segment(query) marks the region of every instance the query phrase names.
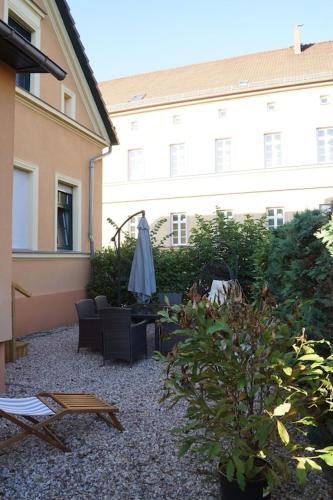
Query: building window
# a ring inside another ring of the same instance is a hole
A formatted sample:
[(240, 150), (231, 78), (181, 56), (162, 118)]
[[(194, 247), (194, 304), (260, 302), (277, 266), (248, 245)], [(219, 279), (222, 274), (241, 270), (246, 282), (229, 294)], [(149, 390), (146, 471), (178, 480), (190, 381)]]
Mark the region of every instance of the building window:
[(128, 229), (129, 235), (132, 239), (133, 238), (137, 239), (138, 235), (138, 225), (141, 218), (141, 216), (136, 216), (132, 218), (131, 219), (128, 224)]
[(76, 97), (75, 93), (71, 91), (62, 85), (61, 90), (61, 111), (69, 117), (75, 119), (76, 113)]
[(264, 147), (265, 163), (265, 167), (275, 167), (281, 165), (281, 133), (274, 133), (270, 134), (264, 134)]
[(268, 102), (267, 105), (267, 112), (272, 112), (276, 110), (276, 103), (274, 102)]
[(332, 203), (328, 204), (327, 203), (325, 204), (321, 204), (319, 205), (319, 209), (322, 213), (327, 214), (333, 213), (332, 212), (333, 205)]
[(37, 250), (38, 240), (38, 167), (30, 164), (21, 160), (16, 159), (13, 171), (13, 185), (12, 208), (12, 246), (13, 250)]
[(57, 197), (58, 201), (57, 208), (57, 250), (73, 250), (73, 190), (71, 186), (64, 185), (59, 183)]
[(181, 116), (177, 114), (178, 115), (173, 115), (172, 120), (173, 124), (176, 125), (181, 124), (182, 122)]
[(219, 119), (223, 119), (225, 118), (227, 114), (227, 111), (224, 107), (223, 109), (219, 109), (218, 112), (218, 117)]
[(130, 127), (131, 131), (137, 131), (139, 129), (139, 125), (137, 121), (133, 121), (130, 123)]
[(321, 95), (320, 98), (320, 103), (321, 105), (325, 105), (329, 104), (330, 100), (329, 102), (329, 96), (327, 95)]
[(171, 176), (177, 176), (186, 175), (185, 148), (185, 144), (183, 143), (181, 144), (174, 144), (170, 146), (170, 168)]
[(143, 150), (141, 149), (134, 149), (128, 151), (128, 179), (131, 180), (136, 180), (143, 179), (144, 177), (144, 165)]
[(232, 219), (233, 219), (233, 211), (231, 210), (221, 210), (221, 213), (224, 218), (229, 220)]
[(317, 129), (317, 149), (318, 163), (333, 162), (333, 127), (325, 128)]
[(175, 214), (171, 214), (172, 228), (172, 246), (186, 245), (187, 241), (187, 229), (186, 214), (182, 213)]
[(267, 217), (267, 221), (268, 229), (273, 229), (283, 225), (284, 223), (284, 215), (283, 208), (267, 208), (266, 211)]
[(225, 139), (217, 139), (215, 142), (215, 171), (218, 173), (231, 170), (231, 138)]
[[(14, 29), (18, 33), (26, 40), (31, 43), (32, 39), (31, 35), (32, 33), (31, 31), (22, 25), (12, 17), (8, 16), (8, 25)], [(31, 78), (30, 73), (17, 73), (16, 78), (16, 85), (25, 90), (30, 92), (31, 86)]]

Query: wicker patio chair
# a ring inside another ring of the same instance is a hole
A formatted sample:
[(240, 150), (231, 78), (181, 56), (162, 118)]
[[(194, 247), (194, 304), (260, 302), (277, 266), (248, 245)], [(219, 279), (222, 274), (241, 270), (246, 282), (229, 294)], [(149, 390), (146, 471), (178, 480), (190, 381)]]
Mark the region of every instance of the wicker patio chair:
[[(55, 433), (50, 429), (49, 424), (61, 418), (66, 414), (85, 413), (94, 413), (108, 424), (113, 426), (121, 431), (124, 429), (115, 415), (118, 411), (117, 407), (97, 398), (94, 394), (78, 393), (55, 393), (41, 392), (36, 397), (18, 398), (0, 398), (0, 416), (16, 425), (23, 430), (17, 434), (0, 442), (0, 450), (13, 443), (18, 442), (29, 436), (33, 435), (65, 452), (71, 451)], [(39, 420), (35, 417), (48, 417), (43, 420)], [(46, 399), (51, 399), (54, 405), (51, 405)], [(53, 407), (56, 403), (57, 408)]]
[(158, 349), (161, 353), (165, 355), (169, 352), (180, 342), (184, 341), (185, 339), (183, 336), (173, 333), (177, 330), (181, 328), (179, 324), (162, 322), (158, 321), (155, 327), (159, 329), (157, 338), (159, 339), (159, 344)]
[(177, 305), (182, 303), (183, 295), (182, 293), (174, 292), (165, 292), (167, 293), (160, 292), (158, 295), (158, 299), (160, 304), (165, 305), (166, 303), (166, 298), (170, 305), (170, 306)]
[(110, 305), (108, 301), (106, 296), (102, 295), (98, 295), (100, 296), (96, 296), (94, 300), (97, 313), (99, 313), (100, 310), (103, 309), (110, 307)]
[(102, 350), (102, 330), (101, 321), (98, 315), (96, 314), (94, 301), (91, 299), (83, 299), (75, 303), (77, 313), (79, 322), (79, 333), (78, 352), (81, 347), (90, 348), (98, 350)]
[(128, 308), (109, 307), (99, 311), (102, 324), (103, 340), (103, 357), (104, 361), (110, 359), (119, 359), (129, 361), (131, 368), (134, 361), (142, 356), (147, 354), (146, 327), (146, 321), (142, 321), (138, 323), (132, 323), (132, 310)]

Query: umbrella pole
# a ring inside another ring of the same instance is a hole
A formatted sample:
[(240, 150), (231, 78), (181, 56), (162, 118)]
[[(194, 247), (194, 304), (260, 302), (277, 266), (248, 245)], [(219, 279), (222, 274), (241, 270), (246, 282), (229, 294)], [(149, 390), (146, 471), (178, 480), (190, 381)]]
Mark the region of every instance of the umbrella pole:
[[(117, 286), (118, 288), (117, 293), (117, 297), (118, 307), (120, 307), (121, 303), (121, 280), (120, 259), (121, 255), (120, 250), (120, 242), (121, 230), (127, 222), (129, 222), (134, 216), (141, 214), (143, 218), (144, 216), (145, 218), (145, 210), (141, 210), (131, 215), (124, 221), (120, 227), (118, 227), (116, 232), (114, 235), (111, 239), (114, 243), (116, 248), (117, 256), (117, 264), (118, 268), (117, 273)], [(117, 237), (117, 241), (116, 243), (116, 239)]]

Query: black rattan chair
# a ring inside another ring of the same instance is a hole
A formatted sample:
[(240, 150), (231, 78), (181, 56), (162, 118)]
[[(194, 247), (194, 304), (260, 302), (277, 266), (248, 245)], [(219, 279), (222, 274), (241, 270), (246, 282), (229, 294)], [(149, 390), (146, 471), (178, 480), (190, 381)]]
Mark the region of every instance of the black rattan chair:
[(146, 327), (146, 321), (134, 324), (131, 319), (132, 310), (130, 308), (108, 307), (99, 311), (102, 324), (103, 340), (103, 360), (114, 359), (119, 359), (129, 361), (131, 366), (133, 361), (147, 354)]
[(173, 333), (177, 330), (181, 328), (179, 324), (162, 322), (157, 322), (156, 326), (159, 330), (158, 334), (159, 344), (158, 350), (165, 355), (169, 352), (180, 342), (184, 341), (185, 337)]
[(183, 294), (182, 293), (174, 292), (165, 292), (167, 293), (160, 292), (158, 295), (158, 299), (160, 304), (165, 305), (166, 303), (166, 297), (168, 301), (170, 306), (177, 305), (182, 303)]
[(78, 352), (81, 347), (90, 348), (100, 350), (102, 350), (102, 328), (101, 321), (99, 317), (95, 312), (95, 305), (93, 299), (83, 299), (75, 303), (79, 324), (79, 333)]
[(106, 296), (102, 295), (98, 295), (100, 296), (96, 296), (94, 300), (97, 313), (99, 313), (100, 310), (103, 309), (110, 307), (110, 305), (108, 301)]

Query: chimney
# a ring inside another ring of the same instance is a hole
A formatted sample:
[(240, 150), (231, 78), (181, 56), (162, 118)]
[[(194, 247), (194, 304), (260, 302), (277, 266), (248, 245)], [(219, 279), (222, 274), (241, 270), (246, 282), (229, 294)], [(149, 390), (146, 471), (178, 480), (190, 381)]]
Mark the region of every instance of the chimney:
[(300, 24), (298, 25), (296, 25), (294, 29), (294, 44), (293, 46), (294, 50), (294, 54), (300, 54), (302, 51), (301, 36), (301, 32), (300, 28), (304, 25)]

